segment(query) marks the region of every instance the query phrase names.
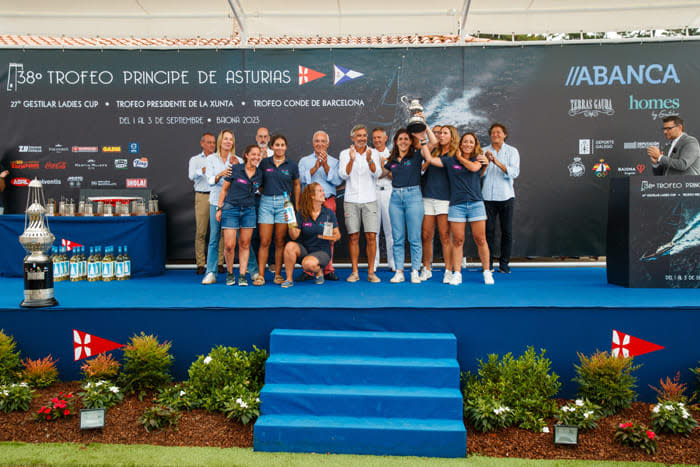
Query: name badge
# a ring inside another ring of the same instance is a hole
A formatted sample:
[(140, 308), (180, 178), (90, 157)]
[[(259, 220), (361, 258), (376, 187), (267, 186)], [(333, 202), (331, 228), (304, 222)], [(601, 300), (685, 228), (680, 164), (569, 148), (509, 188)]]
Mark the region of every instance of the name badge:
[(249, 183), (245, 180), (241, 178), (238, 178), (237, 181), (238, 183), (243, 184), (247, 184)]
[(329, 222), (325, 222), (324, 224), (323, 231), (323, 236), (325, 237), (329, 237), (333, 236), (333, 223)]
[(309, 222), (301, 224), (304, 226), (302, 227), (312, 227), (313, 225), (313, 223)]
[(460, 165), (453, 165), (453, 169), (456, 170), (461, 170), (464, 168)]

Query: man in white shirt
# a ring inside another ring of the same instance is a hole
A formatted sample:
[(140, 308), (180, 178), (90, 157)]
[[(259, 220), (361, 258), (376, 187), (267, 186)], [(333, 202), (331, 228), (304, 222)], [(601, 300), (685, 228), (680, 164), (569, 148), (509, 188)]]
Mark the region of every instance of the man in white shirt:
[(268, 146), (270, 139), (270, 135), (269, 130), (265, 127), (261, 127), (257, 129), (255, 138), (258, 145), (263, 151), (263, 157), (271, 157), (273, 154), (273, 152)]
[(200, 145), (203, 151), (190, 158), (188, 174), (190, 180), (194, 183), (195, 199), (195, 248), (196, 264), (197, 268), (196, 273), (200, 275), (205, 273), (206, 258), (205, 251), (207, 245), (206, 238), (209, 221), (209, 201), (210, 187), (206, 175), (206, 158), (216, 150), (216, 139), (214, 135), (210, 133), (204, 133), (200, 140)]
[(353, 127), (350, 134), (353, 144), (339, 154), (339, 177), (346, 181), (344, 200), (345, 223), (349, 238), (349, 249), (353, 271), (346, 281), (356, 283), (359, 279), (358, 263), (359, 259), (359, 239), (361, 226), (365, 231), (368, 267), (368, 282), (381, 282), (375, 273), (376, 237), (379, 225), (376, 189), (376, 181), (382, 173), (381, 163), (378, 152), (367, 146), (368, 132), (365, 125), (359, 124)]
[[(378, 206), (379, 226), (384, 232), (387, 255), (387, 262), (390, 269), (395, 272), (395, 267), (393, 255), (393, 242), (390, 218), (389, 215), (389, 207), (392, 190), (392, 182), (388, 171), (384, 171), (377, 181), (377, 200)], [(372, 142), (375, 149), (379, 154), (381, 167), (383, 168), (391, 153), (386, 146), (388, 136), (385, 130), (381, 128), (376, 128), (372, 130)], [(380, 249), (378, 246), (374, 264), (378, 265), (380, 261)]]

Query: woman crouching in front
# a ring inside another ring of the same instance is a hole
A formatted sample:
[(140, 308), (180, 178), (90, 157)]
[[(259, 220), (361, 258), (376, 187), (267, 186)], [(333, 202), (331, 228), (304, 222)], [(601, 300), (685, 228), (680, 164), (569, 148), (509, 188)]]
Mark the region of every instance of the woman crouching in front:
[(304, 273), (314, 276), (316, 284), (323, 284), (324, 280), (323, 269), (330, 262), (332, 242), (337, 242), (341, 237), (335, 213), (323, 205), (325, 201), (325, 194), (322, 186), (315, 182), (306, 186), (301, 194), (299, 214), (296, 228), (290, 226), (288, 231), (292, 241), (288, 242), (284, 249), (284, 261), (287, 280), (280, 285), (284, 288), (293, 286), (293, 273), (295, 264), (301, 257), (301, 264)]

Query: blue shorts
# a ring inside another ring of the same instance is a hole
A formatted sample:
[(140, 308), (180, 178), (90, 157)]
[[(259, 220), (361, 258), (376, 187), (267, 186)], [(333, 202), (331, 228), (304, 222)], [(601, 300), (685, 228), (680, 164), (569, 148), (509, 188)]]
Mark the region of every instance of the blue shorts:
[(474, 222), (488, 219), (487, 218), (484, 201), (478, 201), (476, 202), (468, 202), (456, 205), (449, 206), (448, 215), (448, 221), (455, 222)]
[(270, 195), (262, 195), (261, 197), (258, 215), (258, 222), (262, 224), (285, 224), (287, 223), (284, 217), (284, 200), (286, 198), (282, 195), (268, 196)]
[(221, 223), (221, 228), (223, 229), (256, 228), (256, 212), (254, 206), (245, 207), (235, 206), (229, 203), (225, 203), (222, 210)]

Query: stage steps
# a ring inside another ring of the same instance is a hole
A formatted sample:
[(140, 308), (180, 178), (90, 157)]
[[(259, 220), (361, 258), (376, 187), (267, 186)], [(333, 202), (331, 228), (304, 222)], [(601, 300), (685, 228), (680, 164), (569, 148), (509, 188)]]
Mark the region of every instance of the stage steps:
[(430, 457), (464, 457), (466, 453), (466, 432), (462, 419), (462, 397), (459, 390), (460, 372), (456, 358), (458, 345), (453, 334), (297, 330), (275, 329), (270, 335), (270, 356), (266, 363), (265, 385), (261, 392), (261, 414), (254, 427), (254, 449), (260, 451), (307, 452), (328, 453), (425, 456)]

